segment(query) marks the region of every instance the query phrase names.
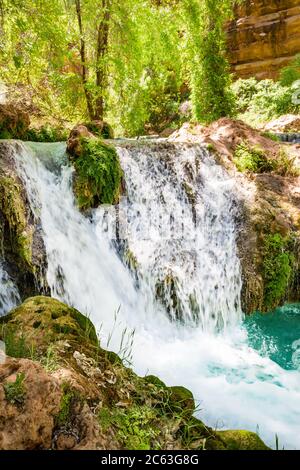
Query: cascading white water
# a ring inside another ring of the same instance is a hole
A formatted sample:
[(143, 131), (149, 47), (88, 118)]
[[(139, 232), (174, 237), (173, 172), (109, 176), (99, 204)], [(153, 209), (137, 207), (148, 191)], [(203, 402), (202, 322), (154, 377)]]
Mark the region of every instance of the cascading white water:
[(233, 186), (234, 182), (203, 148), (199, 146), (161, 144), (156, 144), (119, 148), (119, 154), (125, 174), (127, 190), (121, 221), (126, 223), (124, 237), (137, 265), (141, 291), (153, 302), (156, 297), (160, 298), (172, 319), (179, 319), (187, 323), (193, 322), (207, 331), (220, 330), (241, 320), (240, 294), (241, 288), (241, 278), (235, 240), (234, 215), (235, 206)]
[(0, 316), (6, 313), (12, 309), (20, 303), (20, 298), (19, 293), (17, 288), (11, 279), (0, 261)]
[(213, 426), (257, 430), (268, 443), (274, 445), (276, 432), (285, 447), (300, 448), (300, 414), (299, 409), (300, 389), (299, 372), (285, 370), (266, 357), (261, 356), (249, 346), (246, 332), (241, 323), (239, 263), (236, 254), (234, 228), (235, 208), (232, 183), (222, 168), (216, 165), (211, 157), (199, 147), (178, 146), (126, 147), (119, 150), (127, 184), (128, 202), (120, 206), (118, 223), (121, 238), (128, 236), (122, 250), (132, 253), (138, 264), (136, 276), (126, 268), (115, 248), (123, 243), (111, 239), (107, 221), (111, 215), (111, 208), (99, 208), (89, 220), (79, 213), (75, 206), (71, 188), (72, 169), (65, 163), (61, 168), (57, 161), (63, 161), (64, 144), (26, 144), (23, 151), (16, 156), (20, 175), (26, 185), (33, 212), (41, 219), (48, 261), (47, 279), (53, 296), (65, 301), (91, 316), (103, 340), (113, 331), (110, 347), (118, 352), (123, 331), (135, 329), (133, 349), (133, 366), (139, 374), (153, 373), (158, 375), (170, 385), (180, 384), (189, 387), (201, 404), (200, 418)]

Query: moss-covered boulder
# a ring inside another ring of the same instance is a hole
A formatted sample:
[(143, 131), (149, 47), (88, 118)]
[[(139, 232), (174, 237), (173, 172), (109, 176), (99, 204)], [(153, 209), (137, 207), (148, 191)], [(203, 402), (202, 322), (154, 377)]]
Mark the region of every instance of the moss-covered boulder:
[(73, 308), (49, 297), (37, 297), (29, 299), (0, 320), (0, 339), (4, 340), (8, 357), (5, 363), (0, 365), (0, 407), (1, 413), (0, 435), (10, 438), (0, 440), (0, 449), (13, 449), (15, 444), (21, 449), (127, 449), (152, 450), (160, 449), (173, 450), (196, 449), (201, 450), (220, 449), (262, 449), (266, 448), (256, 435), (242, 431), (216, 432), (193, 416), (195, 405), (192, 393), (183, 387), (168, 387), (156, 376), (139, 377), (129, 368), (125, 366), (117, 355), (103, 350), (98, 343), (95, 330), (89, 319)]
[(71, 131), (67, 141), (67, 151), (72, 158), (73, 159), (74, 159), (81, 156), (83, 150), (82, 146), (82, 142), (86, 139), (90, 139), (94, 137), (94, 136), (88, 129), (85, 125), (76, 125)]
[(23, 189), (21, 184), (14, 176), (5, 174), (0, 171), (0, 209), (2, 216), (2, 225), (1, 230), (2, 234), (2, 238), (7, 236), (10, 238), (11, 250), (19, 259), (21, 264), (24, 264), (31, 268), (32, 259), (32, 255), (31, 251), (32, 243), (33, 227), (28, 224), (27, 216), (28, 217), (26, 206), (24, 199)]
[(2, 339), (6, 345), (6, 353), (14, 357), (28, 357), (33, 352), (37, 355), (43, 355), (51, 344), (61, 340), (68, 341), (74, 345), (92, 348), (98, 346), (98, 341), (95, 329), (91, 321), (85, 316), (75, 309), (64, 304), (57, 300), (50, 297), (40, 296), (36, 296), (28, 299), (21, 305), (13, 310), (4, 317), (0, 318), (0, 334)]
[(75, 169), (73, 188), (76, 198), (78, 206), (81, 210), (84, 210), (97, 207), (101, 204), (114, 204), (118, 202), (121, 190), (122, 172), (118, 155), (114, 147), (106, 144), (100, 139), (88, 135), (84, 138), (82, 132), (80, 138), (68, 140), (68, 151)]
[(12, 104), (0, 104), (0, 139), (22, 139), (26, 133), (29, 127), (30, 123), (29, 114), (18, 108)]

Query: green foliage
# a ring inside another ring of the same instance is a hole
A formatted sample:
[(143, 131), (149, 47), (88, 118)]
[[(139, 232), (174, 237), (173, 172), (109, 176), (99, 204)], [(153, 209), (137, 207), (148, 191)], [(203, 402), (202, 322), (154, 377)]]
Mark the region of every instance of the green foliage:
[(28, 340), (24, 334), (20, 334), (11, 328), (3, 328), (3, 339), (5, 343), (6, 350), (6, 354), (11, 357), (18, 358), (28, 358), (32, 359), (35, 355), (33, 347), (28, 344)]
[(41, 363), (44, 367), (47, 372), (53, 372), (58, 369), (59, 365), (59, 356), (58, 356), (56, 348), (52, 345), (50, 345), (47, 349), (45, 356), (41, 357), (40, 360)]
[(157, 417), (157, 413), (153, 408), (146, 406), (140, 406), (134, 405), (125, 410), (119, 409), (110, 409), (105, 407), (101, 408), (98, 417), (101, 426), (104, 432), (105, 431), (112, 426), (115, 429), (117, 437), (122, 443), (124, 447), (129, 450), (149, 450), (154, 447), (154, 442), (160, 431), (155, 424)]
[(19, 406), (23, 405), (25, 399), (26, 391), (24, 385), (25, 373), (23, 372), (17, 374), (15, 382), (6, 382), (3, 384), (5, 395), (6, 400), (11, 403)]
[(72, 406), (76, 397), (76, 395), (74, 391), (70, 389), (69, 385), (68, 384), (64, 384), (62, 388), (63, 393), (62, 396), (60, 405), (60, 409), (59, 413), (56, 417), (56, 426), (60, 427), (65, 425), (68, 424), (71, 419), (72, 413)]
[(250, 113), (250, 119), (253, 115), (257, 115), (262, 120), (269, 120), (288, 113), (296, 113), (300, 111), (300, 105), (294, 104), (293, 99), (295, 92), (294, 88), (291, 86), (284, 86), (280, 83), (272, 80), (271, 79), (258, 81), (257, 79), (253, 78), (247, 79), (238, 79), (232, 86), (232, 90), (236, 98), (237, 112), (241, 114), (244, 113)]
[(60, 128), (56, 128), (49, 125), (45, 125), (38, 129), (32, 128), (28, 129), (24, 135), (23, 140), (27, 141), (38, 142), (62, 142), (67, 140), (68, 136), (68, 131)]
[(299, 176), (300, 172), (299, 168), (295, 166), (295, 157), (291, 157), (284, 148), (281, 148), (279, 153), (275, 161), (275, 169), (276, 173), (282, 176)]
[(74, 164), (76, 175), (74, 189), (80, 209), (85, 209), (98, 206), (100, 204), (113, 204), (117, 202), (119, 196), (122, 173), (118, 156), (114, 147), (106, 145), (99, 139), (83, 139), (81, 143), (81, 156), (75, 159)]
[(187, 30), (186, 39), (186, 53), (188, 61), (188, 73), (191, 85), (191, 93), (194, 117), (197, 121), (208, 123), (221, 117), (232, 115), (234, 111), (234, 99), (232, 91), (230, 90), (231, 78), (229, 72), (229, 65), (226, 56), (226, 35), (224, 25), (225, 21), (231, 17), (233, 1), (229, 0), (220, 2), (219, 0), (204, 0), (200, 2), (197, 0), (184, 0), (182, 3), (184, 22)]
[(294, 165), (295, 158), (290, 157), (286, 151), (282, 147), (276, 157), (268, 157), (264, 151), (258, 147), (252, 147), (245, 142), (241, 142), (236, 148), (234, 155), (234, 162), (239, 172), (265, 173), (273, 171), (282, 176), (299, 176), (299, 170)]
[(263, 265), (264, 291), (264, 301), (265, 305), (269, 310), (277, 306), (286, 296), (288, 287), (290, 283), (293, 271), (293, 267), (295, 260), (290, 248), (291, 241), (290, 237), (283, 238), (279, 233), (271, 234), (265, 237), (264, 242)]
[(275, 167), (275, 162), (267, 158), (264, 151), (257, 147), (250, 147), (247, 143), (243, 142), (237, 146), (234, 155), (234, 162), (237, 168), (241, 172), (246, 172), (248, 171), (256, 173), (261, 173), (273, 171)]
[(286, 67), (282, 69), (281, 74), (281, 82), (283, 86), (289, 86), (293, 85), (293, 83), (300, 79), (300, 54), (298, 54), (292, 62)]
[(6, 129), (1, 129), (0, 132), (0, 139), (12, 139), (13, 137), (11, 133)]
[(177, 9), (164, 4), (161, 8), (153, 7), (153, 2), (148, 0), (141, 2), (131, 0), (131, 2), (118, 2), (118, 15), (121, 26), (113, 29), (111, 33), (111, 54), (113, 58), (111, 64), (111, 71), (113, 91), (108, 98), (108, 109), (118, 109), (114, 116), (110, 112), (109, 114), (116, 123), (117, 127), (125, 130), (126, 135), (130, 136), (145, 133), (145, 123), (149, 122), (152, 127), (157, 124), (156, 120), (160, 112), (159, 121), (168, 120), (169, 116), (177, 112), (177, 105), (180, 87), (182, 83), (182, 75), (181, 71), (182, 61), (181, 44), (178, 32), (182, 27)]
[[(52, 117), (60, 122), (68, 121), (103, 120), (103, 115), (120, 133), (130, 136), (150, 131), (160, 131), (167, 127), (181, 124), (178, 109), (181, 101), (187, 99), (187, 89), (191, 90), (195, 120), (208, 121), (233, 113), (233, 97), (230, 87), (230, 76), (226, 53), (224, 22), (231, 16), (233, 0), (202, 0), (162, 1), (146, 0), (77, 0), (72, 2), (63, 0), (27, 0), (12, 2), (8, 0), (2, 0), (1, 5), (3, 34), (1, 38), (0, 79), (16, 88), (25, 87), (34, 106), (43, 115)], [(47, 132), (38, 135), (31, 133), (31, 138), (35, 140), (52, 141), (57, 138)], [(80, 23), (78, 16), (78, 6), (80, 11)]]

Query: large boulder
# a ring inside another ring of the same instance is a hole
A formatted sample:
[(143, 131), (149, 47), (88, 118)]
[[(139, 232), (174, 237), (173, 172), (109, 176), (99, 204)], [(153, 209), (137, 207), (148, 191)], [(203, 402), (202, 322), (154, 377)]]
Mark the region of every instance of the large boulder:
[(73, 189), (79, 209), (83, 211), (95, 208), (102, 204), (108, 204), (112, 205), (118, 203), (122, 188), (122, 171), (118, 154), (114, 146), (106, 144), (102, 139), (91, 134), (86, 127), (80, 125), (73, 129), (68, 140), (67, 149), (70, 159), (75, 169), (73, 181)]
[(70, 155), (75, 158), (80, 156), (82, 152), (82, 143), (83, 139), (89, 139), (94, 137), (92, 133), (88, 130), (86, 126), (84, 125), (79, 124), (74, 127), (71, 131), (67, 142), (67, 150)]
[(67, 340), (83, 347), (87, 342), (90, 347), (98, 345), (97, 335), (94, 327), (90, 320), (75, 309), (67, 306), (56, 299), (44, 296), (37, 296), (28, 299), (21, 305), (17, 307), (4, 317), (0, 319), (0, 326), (2, 323), (2, 335), (5, 342), (6, 339), (6, 351), (8, 355), (15, 356), (19, 345), (22, 343), (20, 354), (33, 350), (37, 353), (45, 354), (50, 342), (52, 343), (61, 339)]
[(82, 153), (82, 140), (87, 139), (96, 138), (113, 139), (114, 135), (113, 130), (109, 124), (104, 121), (97, 121), (91, 121), (87, 123), (77, 125), (72, 129), (67, 142), (67, 150), (69, 154), (76, 158)]

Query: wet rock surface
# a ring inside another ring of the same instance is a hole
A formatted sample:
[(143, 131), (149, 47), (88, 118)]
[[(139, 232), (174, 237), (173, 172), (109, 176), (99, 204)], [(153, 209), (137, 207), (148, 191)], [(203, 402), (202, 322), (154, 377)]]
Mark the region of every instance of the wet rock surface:
[(22, 143), (17, 141), (0, 141), (0, 232), (2, 240), (3, 255), (5, 268), (17, 286), (23, 299), (39, 292), (47, 292), (47, 287), (45, 279), (46, 261), (46, 255), (41, 229), (40, 220), (36, 220), (31, 210), (24, 184), (17, 174), (15, 159), (14, 155), (18, 152), (22, 152)]

